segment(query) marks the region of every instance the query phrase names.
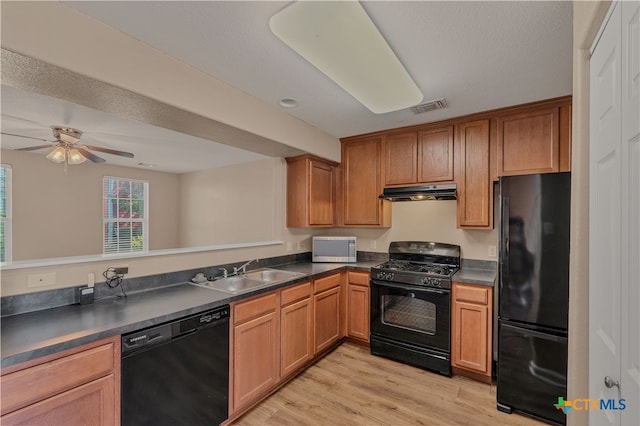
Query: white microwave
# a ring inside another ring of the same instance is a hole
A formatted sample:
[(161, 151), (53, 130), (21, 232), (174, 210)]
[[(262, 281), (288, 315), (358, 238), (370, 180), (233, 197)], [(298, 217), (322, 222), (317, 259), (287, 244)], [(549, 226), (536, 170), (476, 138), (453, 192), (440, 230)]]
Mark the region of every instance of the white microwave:
[(357, 249), (355, 236), (312, 236), (312, 262), (333, 262), (344, 263), (357, 261)]

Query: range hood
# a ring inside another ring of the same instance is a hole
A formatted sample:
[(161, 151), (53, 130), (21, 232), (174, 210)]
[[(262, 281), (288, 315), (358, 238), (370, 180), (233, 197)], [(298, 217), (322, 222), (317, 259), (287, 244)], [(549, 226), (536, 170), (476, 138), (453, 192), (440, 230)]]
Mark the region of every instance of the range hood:
[(385, 188), (379, 198), (391, 201), (408, 201), (431, 200), (456, 200), (456, 183), (448, 183), (446, 184), (429, 185), (419, 186), (399, 187)]

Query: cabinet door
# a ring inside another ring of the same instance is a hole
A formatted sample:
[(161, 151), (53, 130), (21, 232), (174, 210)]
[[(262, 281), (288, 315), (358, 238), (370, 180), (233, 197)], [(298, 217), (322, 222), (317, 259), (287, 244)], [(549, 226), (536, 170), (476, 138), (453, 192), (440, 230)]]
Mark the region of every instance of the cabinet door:
[(120, 419), (116, 415), (119, 411), (119, 403), (115, 397), (116, 380), (114, 374), (107, 376), (75, 388), (3, 416), (0, 419), (2, 424), (6, 425), (19, 424), (46, 425), (99, 425), (104, 426), (119, 425)]
[(386, 227), (390, 226), (390, 203), (377, 198), (382, 193), (381, 163), (381, 154), (382, 150), (380, 137), (366, 140), (343, 143), (342, 149), (343, 203), (343, 225), (350, 226), (375, 226)]
[(336, 183), (335, 172), (335, 164), (308, 155), (286, 158), (287, 164), (287, 227), (330, 226), (334, 224)]
[(462, 302), (456, 302), (454, 314), (456, 321), (454, 333), (455, 339), (453, 359), (455, 366), (462, 367), (483, 373), (487, 373), (487, 359), (488, 355), (486, 345), (487, 345), (488, 311), (487, 306), (480, 305)]
[(334, 190), (335, 186), (334, 179), (334, 168), (328, 164), (315, 160), (311, 160), (309, 174), (309, 224), (312, 226), (326, 226), (334, 224), (334, 214), (335, 210), (334, 201)]
[(369, 333), (370, 317), (369, 313), (370, 307), (370, 292), (368, 286), (355, 285), (349, 284), (347, 288), (348, 309), (347, 316), (347, 336), (369, 342)]
[(492, 344), (492, 289), (488, 287), (454, 283), (453, 288), (453, 299), (454, 303), (452, 321), (452, 365), (478, 374), (485, 377), (490, 381), (491, 374)]
[(240, 408), (256, 400), (276, 385), (279, 379), (279, 353), (278, 317), (275, 311), (235, 326), (233, 336), (233, 410)]
[(284, 377), (300, 368), (313, 357), (313, 319), (311, 299), (308, 297), (290, 305), (286, 306), (281, 309), (281, 376)]
[(314, 295), (314, 355), (329, 347), (340, 339), (340, 287), (335, 287)]
[(402, 134), (386, 136), (384, 146), (385, 162), (385, 185), (412, 184), (417, 182), (418, 169), (417, 168), (417, 155), (418, 151), (417, 142), (417, 136), (416, 132), (412, 132)]
[(419, 134), (418, 153), (418, 182), (425, 183), (447, 181), (452, 181), (454, 177), (454, 129), (452, 125), (447, 127), (421, 131)]
[(560, 142), (560, 124), (559, 107), (552, 107), (535, 111), (498, 117), (498, 175), (503, 176), (555, 172), (559, 172)]
[(459, 228), (493, 228), (493, 193), (490, 179), (489, 158), (489, 120), (479, 120), (472, 122), (464, 123), (456, 126), (457, 190), (457, 223)]

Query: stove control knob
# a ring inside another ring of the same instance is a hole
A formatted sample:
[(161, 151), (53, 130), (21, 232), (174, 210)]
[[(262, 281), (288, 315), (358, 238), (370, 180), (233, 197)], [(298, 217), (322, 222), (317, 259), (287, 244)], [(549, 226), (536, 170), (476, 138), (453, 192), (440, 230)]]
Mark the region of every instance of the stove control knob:
[(439, 279), (438, 278), (428, 277), (423, 277), (422, 280), (422, 284), (427, 285), (434, 287), (440, 287), (441, 285), (441, 283)]
[(378, 272), (377, 274), (377, 278), (380, 280), (385, 280), (390, 281), (394, 279), (394, 274), (391, 272)]

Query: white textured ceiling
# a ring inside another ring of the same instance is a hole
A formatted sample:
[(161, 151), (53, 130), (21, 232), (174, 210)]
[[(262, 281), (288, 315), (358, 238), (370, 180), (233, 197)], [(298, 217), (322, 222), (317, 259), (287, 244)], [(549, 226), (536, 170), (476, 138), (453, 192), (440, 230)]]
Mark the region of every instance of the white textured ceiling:
[[(572, 90), (572, 3), (567, 1), (462, 2), (386, 1), (362, 2), (363, 6), (422, 90), (425, 101), (446, 97), (449, 104), (447, 108), (417, 115), (407, 110), (378, 115), (372, 113), (276, 38), (269, 30), (268, 19), (288, 2), (256, 1), (96, 1), (80, 2), (72, 1), (65, 4), (276, 107), (281, 98), (296, 98), (300, 106), (286, 111), (336, 137), (342, 137), (402, 126), (430, 122), (496, 108), (570, 94)], [(114, 128), (104, 133), (123, 134), (122, 129)], [(37, 116), (32, 121), (43, 122)]]

